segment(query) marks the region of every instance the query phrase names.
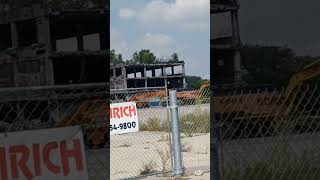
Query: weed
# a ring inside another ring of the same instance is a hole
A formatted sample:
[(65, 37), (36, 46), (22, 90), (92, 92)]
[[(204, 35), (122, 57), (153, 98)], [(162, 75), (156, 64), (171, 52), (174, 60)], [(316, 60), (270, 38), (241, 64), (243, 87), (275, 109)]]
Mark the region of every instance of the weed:
[(184, 115), (181, 116), (180, 119), (179, 118), (181, 128), (181, 132), (187, 134), (185, 135), (190, 137), (193, 136), (193, 133), (209, 133), (210, 131), (210, 114), (209, 112), (204, 110), (198, 109), (197, 111)]
[(168, 131), (169, 127), (169, 123), (166, 121), (161, 120), (157, 118), (150, 118), (145, 122), (140, 123), (139, 127), (140, 131)]
[[(167, 165), (170, 159), (170, 151), (167, 149), (161, 150), (163, 149), (157, 148), (156, 151), (159, 156), (161, 160), (161, 162), (162, 172), (166, 172), (167, 170)], [(165, 174), (164, 175), (165, 177)]]
[(150, 174), (156, 172), (156, 164), (155, 162), (151, 160), (152, 161), (150, 161), (146, 164), (144, 164), (142, 169), (140, 169), (140, 175), (145, 175)]
[(181, 148), (182, 152), (190, 152), (191, 150), (191, 146), (190, 146), (186, 143), (181, 143), (181, 146), (182, 150)]

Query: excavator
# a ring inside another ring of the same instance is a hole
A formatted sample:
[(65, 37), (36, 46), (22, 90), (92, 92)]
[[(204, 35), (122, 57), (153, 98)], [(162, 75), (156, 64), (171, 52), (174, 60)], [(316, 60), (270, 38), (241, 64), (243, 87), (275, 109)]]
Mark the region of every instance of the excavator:
[[(186, 90), (178, 91), (177, 94), (177, 98), (183, 103), (187, 103), (192, 104), (192, 103), (205, 97), (209, 97), (209, 91), (207, 91), (209, 87), (209, 81), (206, 81), (201, 85), (199, 90)], [(157, 91), (153, 91), (135, 94), (129, 98), (129, 101), (133, 101), (136, 102), (138, 108), (145, 108), (149, 107), (149, 106), (148, 102), (154, 98), (159, 98), (161, 102), (165, 102), (166, 98), (166, 91), (164, 90), (159, 90)]]
[[(255, 137), (268, 135), (272, 135), (272, 124), (274, 120), (284, 123), (288, 120), (292, 119), (294, 115), (292, 111), (294, 108), (296, 113), (303, 109), (306, 107), (299, 108), (300, 105), (306, 105), (300, 101), (305, 100), (299, 96), (300, 91), (297, 89), (302, 88), (304, 82), (320, 75), (320, 60), (313, 63), (306, 66), (300, 71), (292, 75), (286, 88), (282, 91), (274, 91), (270, 92), (266, 91), (261, 92), (235, 95), (214, 97), (214, 104), (215, 114), (220, 124), (223, 133), (222, 138), (245, 137), (251, 136)], [(295, 127), (298, 132), (303, 132), (300, 125)]]
[[(278, 109), (279, 113), (290, 113), (290, 109), (294, 106), (294, 100), (289, 100), (295, 89), (302, 85), (304, 81), (305, 81), (320, 75), (320, 60), (305, 67), (299, 72), (293, 75), (290, 79), (284, 95), (279, 93), (278, 95), (270, 92), (262, 92), (255, 94), (250, 94), (230, 96), (220, 96), (214, 97), (214, 105), (216, 114), (242, 114), (240, 113), (251, 114), (257, 117), (261, 117), (274, 116), (274, 109)], [(56, 124), (56, 127), (59, 127), (75, 125), (90, 125), (90, 127), (86, 128), (85, 137), (91, 148), (98, 148), (103, 146), (108, 138), (107, 133), (109, 129), (103, 121), (107, 121), (109, 116), (108, 112), (109, 106), (109, 102), (95, 99), (96, 100), (87, 100), (81, 103), (64, 117), (61, 121)], [(177, 95), (178, 99), (185, 101), (192, 101), (209, 98), (209, 93), (208, 89), (210, 85), (209, 81), (202, 84), (199, 90), (183, 91), (178, 92)], [(163, 100), (166, 98), (166, 93), (164, 89), (160, 91), (146, 92), (133, 95), (129, 98), (129, 101), (136, 101), (138, 108), (148, 107), (148, 103), (152, 98), (159, 97)], [(279, 99), (290, 103), (279, 103)], [(271, 103), (263, 104), (266, 100)], [(274, 99), (277, 103), (272, 103)], [(103, 123), (97, 123), (98, 121)]]

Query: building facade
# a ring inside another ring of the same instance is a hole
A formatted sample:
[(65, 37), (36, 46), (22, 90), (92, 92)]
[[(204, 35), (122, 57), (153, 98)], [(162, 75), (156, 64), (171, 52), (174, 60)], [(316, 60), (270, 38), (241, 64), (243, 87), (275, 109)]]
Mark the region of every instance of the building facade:
[(241, 43), (240, 38), (239, 27), (238, 12), (240, 7), (237, 0), (211, 0), (211, 6), (210, 10), (211, 18), (211, 56), (213, 59), (211, 66), (213, 73), (213, 80), (215, 85), (219, 85), (228, 84), (233, 85), (242, 84), (241, 71), (241, 58), (240, 53)]
[(186, 88), (185, 75), (185, 65), (184, 61), (179, 61), (181, 62), (169, 63), (145, 64), (129, 64), (131, 65), (123, 64), (110, 64), (111, 76), (111, 89), (116, 89), (139, 88), (164, 87), (167, 85), (168, 88)]
[(35, 5), (0, 15), (0, 87), (44, 86), (51, 85), (58, 85), (82, 83), (107, 82), (109, 57), (108, 51), (109, 49), (109, 12), (105, 9), (73, 9), (53, 11), (40, 5)]

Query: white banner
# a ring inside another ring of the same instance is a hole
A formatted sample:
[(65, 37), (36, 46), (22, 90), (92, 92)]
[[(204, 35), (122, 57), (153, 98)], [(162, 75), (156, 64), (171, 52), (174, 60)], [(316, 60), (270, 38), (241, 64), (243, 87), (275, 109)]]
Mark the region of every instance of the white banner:
[(127, 102), (123, 103), (114, 103), (110, 105), (110, 135), (120, 134), (136, 132), (139, 131), (138, 118), (137, 108), (135, 102)]
[(32, 180), (81, 180), (88, 180), (87, 168), (85, 155), (85, 151), (82, 132), (80, 126), (70, 127), (38, 130), (15, 132), (4, 134), (0, 134), (0, 180), (15, 180), (19, 179)]

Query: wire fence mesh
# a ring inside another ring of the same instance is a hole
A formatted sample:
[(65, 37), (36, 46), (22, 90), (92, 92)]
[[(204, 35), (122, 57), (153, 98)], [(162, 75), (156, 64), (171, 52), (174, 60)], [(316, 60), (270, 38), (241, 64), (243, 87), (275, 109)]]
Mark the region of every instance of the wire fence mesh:
[[(110, 142), (111, 160), (110, 158), (111, 168), (111, 179), (117, 179), (152, 175), (159, 176), (171, 176), (173, 168), (172, 161), (170, 128), (170, 124), (167, 92), (166, 88), (156, 88), (152, 89), (145, 89), (119, 90), (111, 91), (111, 103), (124, 102), (135, 102), (138, 108), (139, 128), (139, 132), (134, 133), (111, 136)], [(178, 90), (177, 95), (179, 103), (179, 117), (181, 132), (181, 136), (183, 163), (187, 174), (192, 173), (198, 170), (205, 172), (209, 172), (209, 141), (210, 122), (209, 119), (209, 90)]]
[(109, 106), (109, 90), (107, 84), (89, 84), (85, 85), (74, 85), (62, 86), (19, 88), (4, 88), (0, 90), (0, 133), (19, 131), (71, 126), (80, 125), (83, 127), (86, 149), (87, 163), (89, 179), (107, 179), (109, 176), (109, 153), (107, 145), (109, 140), (108, 128), (105, 122), (109, 119), (106, 112)]
[(285, 90), (268, 90), (243, 92), (245, 91), (234, 92), (228, 95), (214, 97), (214, 107), (216, 116), (220, 131), (220, 148), (219, 161), (219, 165), (223, 180), (241, 179), (279, 179), (283, 180), (290, 179), (320, 179), (319, 152), (320, 148), (319, 144), (320, 140), (319, 136), (320, 124), (320, 90), (318, 86), (302, 86), (290, 93)]

